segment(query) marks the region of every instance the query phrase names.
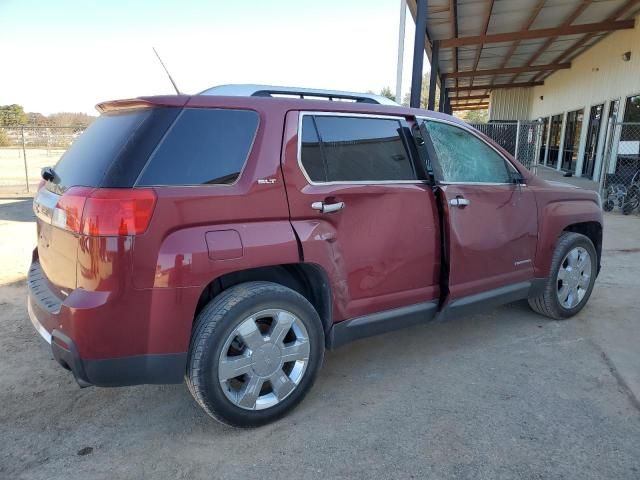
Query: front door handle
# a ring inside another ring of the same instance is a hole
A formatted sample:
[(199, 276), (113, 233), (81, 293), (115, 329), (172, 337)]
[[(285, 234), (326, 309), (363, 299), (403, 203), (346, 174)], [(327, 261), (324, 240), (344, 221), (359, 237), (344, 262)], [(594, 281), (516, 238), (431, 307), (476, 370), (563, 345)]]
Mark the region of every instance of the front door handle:
[(459, 196), (455, 198), (450, 200), (449, 203), (452, 207), (453, 206), (461, 208), (470, 205), (470, 201), (469, 200)]
[(311, 206), (314, 210), (318, 210), (322, 213), (330, 213), (338, 211), (345, 207), (345, 203), (343, 202), (328, 203), (322, 202), (312, 202)]

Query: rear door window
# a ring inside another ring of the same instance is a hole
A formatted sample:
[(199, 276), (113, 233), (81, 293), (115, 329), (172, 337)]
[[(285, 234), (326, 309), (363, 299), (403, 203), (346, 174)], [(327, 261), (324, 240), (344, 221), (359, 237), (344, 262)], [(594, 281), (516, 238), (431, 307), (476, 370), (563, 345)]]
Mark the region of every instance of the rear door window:
[(383, 118), (317, 115), (305, 115), (302, 122), (301, 143), (301, 162), (310, 180), (314, 182), (386, 182), (416, 180), (417, 176), (404, 144), (402, 134), (403, 125), (399, 119)]
[(258, 126), (259, 116), (255, 111), (222, 109), (185, 109), (171, 127), (144, 169), (137, 184), (144, 186), (220, 184), (231, 184), (236, 181), (248, 157)]

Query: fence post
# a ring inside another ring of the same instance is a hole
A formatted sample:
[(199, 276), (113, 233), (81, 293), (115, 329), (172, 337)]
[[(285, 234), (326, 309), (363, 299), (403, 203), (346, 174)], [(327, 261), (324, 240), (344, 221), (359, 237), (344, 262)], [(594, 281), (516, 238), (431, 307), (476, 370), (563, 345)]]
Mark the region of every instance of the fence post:
[(516, 137), (515, 148), (514, 157), (517, 161), (519, 156), (518, 154), (520, 137), (521, 122), (519, 119), (517, 122)]
[(26, 153), (26, 149), (24, 131), (24, 126), (22, 126), (21, 129), (21, 136), (22, 142), (23, 156), (24, 166), (25, 176), (25, 180), (27, 193), (29, 193), (29, 187), (28, 170)]
[(541, 119), (535, 122), (536, 130), (535, 128), (536, 133), (532, 163), (532, 170), (535, 175), (537, 175), (538, 168), (539, 162), (539, 158), (542, 141), (542, 137), (543, 123)]
[(604, 193), (604, 185), (606, 174), (609, 164), (611, 156), (611, 152), (613, 145), (613, 132), (614, 118), (610, 117), (608, 120), (607, 129), (605, 139), (604, 150), (601, 162), (599, 176), (599, 191), (601, 195)]

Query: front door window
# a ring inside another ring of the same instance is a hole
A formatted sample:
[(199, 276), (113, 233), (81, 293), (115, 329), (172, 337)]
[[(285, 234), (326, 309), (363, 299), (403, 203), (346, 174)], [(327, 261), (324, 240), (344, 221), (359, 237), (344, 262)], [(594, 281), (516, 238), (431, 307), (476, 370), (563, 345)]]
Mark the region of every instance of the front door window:
[(439, 181), (446, 183), (510, 183), (511, 179), (507, 165), (503, 158), (494, 150), (474, 135), (459, 127), (440, 122), (425, 122), (426, 127), (439, 160), (440, 172), (436, 172)]

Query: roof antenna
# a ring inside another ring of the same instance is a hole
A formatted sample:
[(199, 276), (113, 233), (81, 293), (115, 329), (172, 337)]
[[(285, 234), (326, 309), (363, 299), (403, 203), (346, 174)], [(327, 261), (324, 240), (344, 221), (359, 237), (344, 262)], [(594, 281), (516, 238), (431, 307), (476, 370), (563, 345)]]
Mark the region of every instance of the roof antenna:
[(161, 58), (155, 48), (156, 47), (152, 47), (153, 50), (158, 59), (166, 73), (175, 90), (178, 95), (182, 95), (178, 88), (176, 84)]

